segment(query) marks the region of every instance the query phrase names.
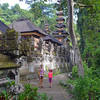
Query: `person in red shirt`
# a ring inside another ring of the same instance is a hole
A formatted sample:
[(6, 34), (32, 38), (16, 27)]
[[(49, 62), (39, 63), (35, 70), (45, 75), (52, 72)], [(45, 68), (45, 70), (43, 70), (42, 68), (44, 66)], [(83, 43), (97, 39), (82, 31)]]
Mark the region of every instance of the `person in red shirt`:
[(53, 74), (52, 69), (50, 69), (48, 75), (50, 85), (50, 89), (52, 86), (52, 82)]

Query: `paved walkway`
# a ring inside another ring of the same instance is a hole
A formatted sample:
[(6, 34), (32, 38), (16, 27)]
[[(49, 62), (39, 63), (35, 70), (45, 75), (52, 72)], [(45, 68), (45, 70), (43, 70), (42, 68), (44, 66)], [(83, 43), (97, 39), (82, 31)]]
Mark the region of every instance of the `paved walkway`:
[[(52, 88), (49, 88), (49, 85), (48, 80), (46, 77), (44, 80), (44, 88), (40, 88), (38, 91), (41, 93), (45, 93), (49, 96), (47, 97), (52, 97), (53, 99), (54, 100), (72, 100), (70, 95), (59, 85), (59, 81), (63, 80), (61, 81), (63, 81), (67, 79), (66, 75), (65, 74), (61, 74), (56, 76), (53, 78), (53, 84)], [(32, 82), (33, 81), (29, 82), (34, 85), (38, 84), (38, 81)]]

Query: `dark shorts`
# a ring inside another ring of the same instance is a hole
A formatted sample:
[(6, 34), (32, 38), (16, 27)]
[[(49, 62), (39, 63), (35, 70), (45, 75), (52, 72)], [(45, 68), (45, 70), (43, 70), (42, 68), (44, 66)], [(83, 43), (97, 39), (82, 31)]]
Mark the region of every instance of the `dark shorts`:
[(40, 76), (40, 79), (43, 79), (43, 76)]
[(49, 78), (49, 82), (51, 83), (52, 82), (52, 78)]

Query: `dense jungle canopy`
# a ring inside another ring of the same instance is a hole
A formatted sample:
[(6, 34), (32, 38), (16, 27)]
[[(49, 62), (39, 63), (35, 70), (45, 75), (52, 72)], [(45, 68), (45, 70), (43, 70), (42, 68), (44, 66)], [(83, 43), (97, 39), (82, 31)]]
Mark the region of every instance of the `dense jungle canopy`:
[(7, 24), (7, 25), (11, 23), (15, 20), (19, 18), (24, 18), (22, 17), (30, 19), (36, 26), (38, 26), (43, 29), (44, 27), (45, 22), (48, 22), (50, 25), (50, 29), (53, 30), (54, 30), (55, 27), (54, 26), (56, 22), (56, 9), (54, 9), (54, 4), (46, 4), (43, 2), (37, 2), (35, 3), (34, 3), (30, 5), (30, 9), (26, 10), (25, 9), (21, 9), (19, 5), (17, 3), (15, 6), (9, 7), (9, 4), (5, 3), (1, 5), (0, 6), (0, 20)]

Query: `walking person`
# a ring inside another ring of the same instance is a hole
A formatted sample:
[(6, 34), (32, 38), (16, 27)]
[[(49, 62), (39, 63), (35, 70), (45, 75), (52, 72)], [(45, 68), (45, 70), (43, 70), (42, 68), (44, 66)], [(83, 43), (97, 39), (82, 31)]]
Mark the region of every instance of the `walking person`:
[(44, 72), (43, 65), (41, 65), (39, 71), (39, 87), (42, 88), (43, 88), (43, 84)]
[(52, 69), (50, 69), (48, 75), (49, 80), (50, 88), (52, 87), (52, 83), (53, 73)]

